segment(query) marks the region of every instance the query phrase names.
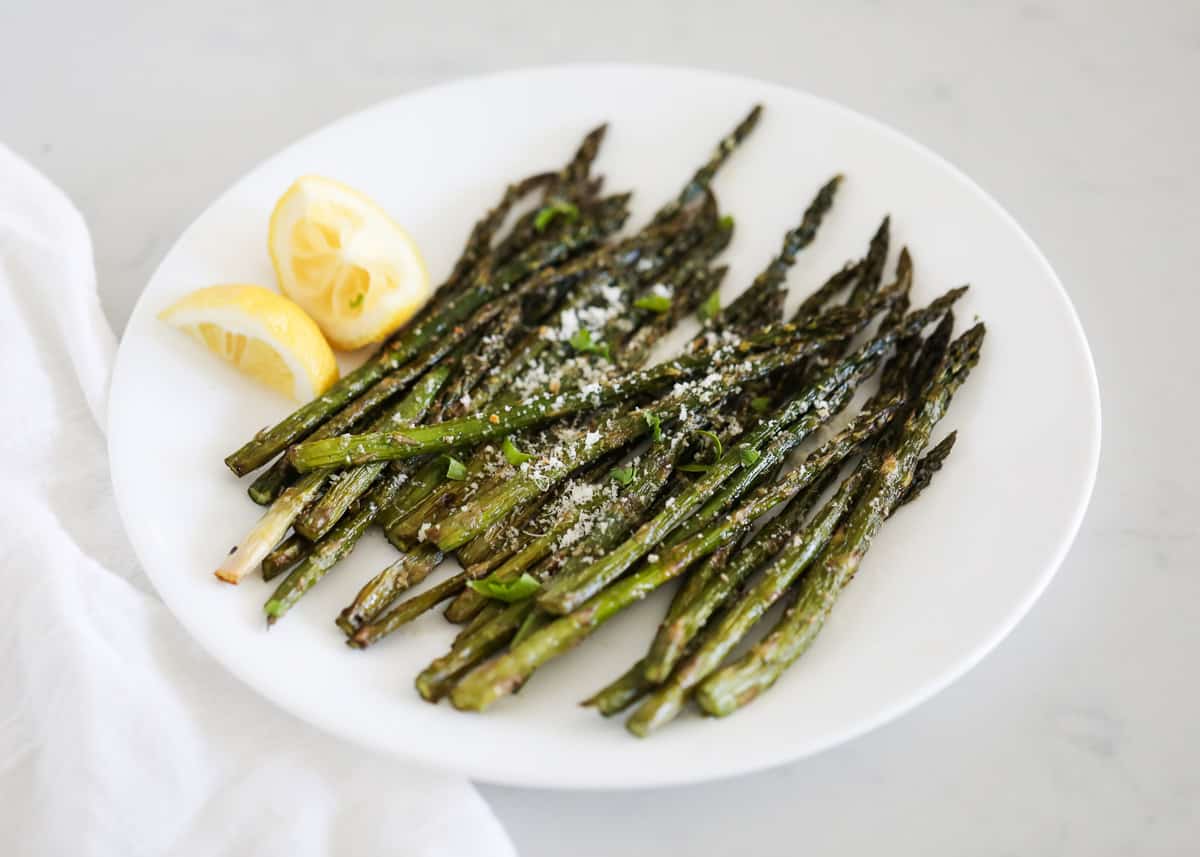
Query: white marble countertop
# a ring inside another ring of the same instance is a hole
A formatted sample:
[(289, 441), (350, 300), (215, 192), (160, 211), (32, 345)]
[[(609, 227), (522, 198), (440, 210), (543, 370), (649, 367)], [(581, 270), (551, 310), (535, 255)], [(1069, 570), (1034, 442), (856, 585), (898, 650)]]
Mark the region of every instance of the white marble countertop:
[(526, 857), (680, 854), (782, 855), (798, 853), (927, 855), (1179, 855), (1195, 852), (1200, 836), (1200, 562), (1200, 504), (1194, 439), (1200, 366), (1190, 328), (1200, 315), (1199, 162), (1200, 7), (1192, 0), (1097, 5), (1089, 2), (838, 4), (680, 2), (659, 4), (613, 0), (597, 5), (530, 3), (419, 4), (229, 3), (200, 4), (6, 4), (0, 17), (0, 137), (71, 193), (93, 229), (104, 308), (120, 330), (147, 278), (176, 236), (215, 195), (276, 148), (340, 115), (426, 84), (496, 69), (577, 60), (635, 60), (714, 67), (780, 81), (827, 96), (888, 122), (947, 156), (1001, 200), (1042, 246), (1067, 286), (1090, 337), (1101, 378), (1105, 445), (1095, 497), (1077, 543), (1047, 594), (1005, 643), (962, 681), (899, 721), (840, 749), (767, 773), (704, 786), (640, 793), (582, 794), (482, 788)]

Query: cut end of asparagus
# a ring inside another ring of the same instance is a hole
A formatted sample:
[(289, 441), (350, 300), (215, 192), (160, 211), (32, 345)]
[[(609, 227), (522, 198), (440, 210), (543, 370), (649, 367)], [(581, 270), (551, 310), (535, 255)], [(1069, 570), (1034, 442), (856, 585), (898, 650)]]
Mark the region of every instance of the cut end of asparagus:
[(445, 697), (447, 690), (444, 683), (431, 679), (423, 673), (417, 677), (414, 683), (415, 688), (422, 699), (432, 704), (437, 704), (441, 699)]
[(343, 610), (341, 614), (335, 619), (335, 623), (348, 637), (352, 637), (357, 631), (359, 626), (354, 623), (351, 619), (348, 610)]
[(275, 599), (269, 599), (264, 606), (264, 610), (268, 627), (272, 626), (280, 618), (287, 612), (288, 606), (282, 601)]

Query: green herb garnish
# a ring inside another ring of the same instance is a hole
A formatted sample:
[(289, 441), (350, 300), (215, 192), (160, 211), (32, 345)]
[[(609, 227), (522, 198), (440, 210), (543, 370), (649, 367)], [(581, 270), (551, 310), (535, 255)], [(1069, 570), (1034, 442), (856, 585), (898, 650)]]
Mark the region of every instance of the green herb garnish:
[(468, 586), (479, 594), (508, 603), (512, 603), (528, 599), (534, 593), (540, 589), (540, 582), (529, 573), (524, 573), (519, 578), (510, 581), (498, 580), (492, 577), (468, 581)]
[(579, 216), (579, 209), (575, 204), (560, 200), (555, 200), (542, 207), (535, 216), (534, 223), (534, 230), (541, 233), (560, 215), (570, 222), (576, 220)]
[(635, 300), (634, 305), (635, 307), (653, 312), (659, 314), (665, 314), (670, 310), (672, 303), (671, 299), (665, 295), (657, 294), (647, 294)]
[(753, 448), (745, 445), (739, 445), (739, 456), (742, 464), (746, 466), (752, 465), (759, 460), (761, 456), (760, 452)]
[(607, 359), (611, 358), (607, 342), (593, 340), (591, 331), (585, 328), (581, 328), (569, 338), (569, 343), (577, 353), (595, 353)]
[(719, 314), (721, 309), (720, 296), (718, 291), (713, 291), (705, 300), (697, 310), (697, 314), (701, 321), (708, 321), (713, 319)]
[(510, 437), (505, 437), (502, 446), (502, 451), (507, 461), (510, 465), (517, 466), (532, 458), (532, 455), (520, 451), (512, 441)]
[(446, 478), (452, 480), (461, 481), (465, 479), (466, 475), (466, 468), (463, 462), (453, 456), (447, 455), (447, 465)]
[(663, 436), (661, 426), (661, 420), (658, 415), (653, 412), (645, 412), (644, 418), (652, 433), (652, 438), (654, 442), (660, 442)]
[(608, 476), (620, 485), (625, 486), (631, 483), (635, 477), (636, 473), (635, 467), (631, 465), (629, 466), (612, 468)]

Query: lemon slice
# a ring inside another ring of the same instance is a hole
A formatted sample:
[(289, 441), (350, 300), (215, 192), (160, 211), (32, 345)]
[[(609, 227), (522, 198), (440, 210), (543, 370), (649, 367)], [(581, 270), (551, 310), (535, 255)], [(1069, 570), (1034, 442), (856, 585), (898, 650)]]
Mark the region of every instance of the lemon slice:
[(412, 238), (369, 198), (338, 182), (318, 176), (306, 176), (297, 180), (279, 200), (270, 219), (269, 250), (282, 291), (299, 305), (315, 320), (334, 347), (350, 350), (382, 339), (408, 320), (427, 302), (432, 290), (423, 259)]
[(186, 332), (244, 373), (298, 401), (308, 401), (328, 389), (338, 378), (338, 368), (332, 351), (314, 321), (292, 301), (264, 287), (253, 285), (219, 285), (195, 290), (160, 313), (161, 319)]

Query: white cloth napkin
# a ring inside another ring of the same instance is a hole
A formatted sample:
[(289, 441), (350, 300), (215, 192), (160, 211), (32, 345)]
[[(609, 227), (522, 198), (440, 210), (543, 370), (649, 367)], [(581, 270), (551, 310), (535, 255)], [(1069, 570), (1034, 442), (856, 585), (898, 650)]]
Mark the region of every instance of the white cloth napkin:
[(0, 851), (6, 855), (163, 855), (376, 855), (498, 857), (515, 853), (503, 829), (468, 782), (384, 759), (320, 733), (257, 698), (199, 650), (151, 593), (126, 541), (114, 507), (103, 431), (108, 381), (116, 343), (98, 303), (90, 240), (83, 219), (59, 189), (0, 145), (0, 367), (4, 386), (0, 446)]

